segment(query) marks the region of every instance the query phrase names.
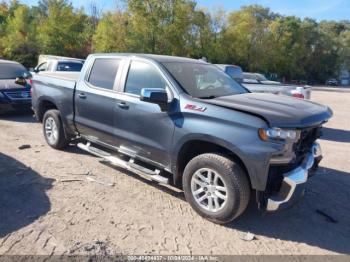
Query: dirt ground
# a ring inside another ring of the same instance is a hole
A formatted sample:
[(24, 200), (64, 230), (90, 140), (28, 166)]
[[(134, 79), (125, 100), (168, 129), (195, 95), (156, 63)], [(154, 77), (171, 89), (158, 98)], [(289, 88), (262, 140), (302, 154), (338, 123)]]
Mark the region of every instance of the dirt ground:
[[(334, 116), (324, 129), (324, 136), (321, 141), (324, 157), (317, 175), (310, 179), (306, 196), (301, 202), (291, 209), (279, 213), (264, 214), (256, 210), (255, 206), (251, 205), (246, 213), (236, 221), (226, 226), (216, 225), (203, 219), (196, 214), (185, 201), (183, 193), (175, 191), (126, 172), (113, 168), (102, 163), (96, 157), (86, 154), (73, 146), (64, 151), (56, 151), (47, 146), (42, 135), (41, 124), (35, 122), (30, 115), (0, 116), (0, 254), (139, 254), (180, 254), (184, 255), (235, 254), (350, 254), (350, 93), (323, 92), (315, 91), (312, 95), (314, 101), (329, 105), (334, 110)], [(255, 234), (255, 241), (245, 241), (240, 238), (248, 232)], [(19, 145), (30, 144), (30, 148), (19, 150)], [(317, 210), (329, 215), (332, 219), (320, 214)]]

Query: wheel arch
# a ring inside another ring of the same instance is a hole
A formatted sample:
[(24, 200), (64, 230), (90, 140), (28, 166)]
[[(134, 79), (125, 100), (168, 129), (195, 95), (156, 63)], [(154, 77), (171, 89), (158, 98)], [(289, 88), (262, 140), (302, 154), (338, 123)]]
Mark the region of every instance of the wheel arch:
[[(36, 117), (39, 122), (42, 122), (45, 114), (48, 110), (52, 110), (52, 109), (60, 111), (59, 107), (56, 104), (51, 98), (47, 98), (45, 97), (39, 101), (37, 109), (35, 113)], [(73, 135), (67, 130), (67, 126), (65, 122), (63, 120), (61, 115), (60, 114), (60, 119), (63, 126), (64, 136), (65, 134), (66, 139), (69, 139), (73, 137)]]
[(202, 137), (192, 137), (187, 139), (181, 143), (179, 143), (175, 150), (174, 158), (172, 167), (173, 179), (174, 184), (181, 187), (182, 176), (184, 169), (187, 164), (192, 158), (201, 154), (208, 153), (217, 153), (225, 155), (232, 159), (240, 165), (247, 175), (250, 185), (252, 188), (251, 176), (246, 164), (244, 160), (240, 157), (240, 153), (238, 149), (225, 141), (212, 137), (208, 136)]
[(39, 122), (42, 122), (45, 114), (48, 110), (54, 109), (59, 110), (58, 106), (56, 104), (52, 99), (48, 98), (44, 98), (39, 101), (37, 109), (35, 113), (36, 113), (36, 117)]

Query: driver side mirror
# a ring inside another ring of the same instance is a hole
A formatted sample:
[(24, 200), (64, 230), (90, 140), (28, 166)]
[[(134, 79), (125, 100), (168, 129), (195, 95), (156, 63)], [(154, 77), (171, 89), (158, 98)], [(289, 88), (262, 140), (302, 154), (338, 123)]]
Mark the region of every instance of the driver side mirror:
[(15, 83), (19, 85), (25, 86), (27, 83), (25, 79), (26, 78), (21, 77), (17, 77), (15, 80)]
[(162, 111), (164, 111), (167, 109), (168, 103), (168, 95), (166, 91), (167, 90), (162, 89), (152, 88), (143, 88), (141, 91), (141, 93), (140, 100), (146, 102), (157, 104), (159, 105)]

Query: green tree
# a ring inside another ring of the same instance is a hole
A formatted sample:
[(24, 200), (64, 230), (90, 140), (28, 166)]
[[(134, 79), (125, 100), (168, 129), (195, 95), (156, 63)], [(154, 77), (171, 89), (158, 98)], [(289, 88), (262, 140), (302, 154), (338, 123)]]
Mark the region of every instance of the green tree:
[(35, 36), (35, 25), (30, 15), (30, 11), (28, 7), (23, 5), (17, 5), (16, 9), (13, 10), (13, 16), (8, 16), (5, 31), (6, 33), (1, 40), (2, 40), (3, 50), (3, 54), (8, 58), (22, 63), (27, 66), (33, 65), (35, 63), (37, 52), (37, 48)]
[(120, 11), (114, 13), (108, 12), (104, 14), (98, 25), (95, 33), (93, 36), (93, 41), (94, 51), (99, 52), (126, 52), (131, 50), (130, 46), (128, 43), (129, 39), (128, 30), (128, 18), (126, 14)]
[(303, 66), (305, 74), (304, 75), (305, 79), (311, 81), (317, 80), (323, 83), (329, 76), (337, 76), (339, 72), (340, 66), (339, 64), (338, 47), (337, 39), (321, 30), (319, 24), (315, 21), (311, 19), (304, 19), (302, 24), (302, 28), (303, 38), (302, 43), (305, 49), (305, 56), (301, 58), (300, 65)]
[(50, 15), (50, 7), (51, 9), (54, 5), (57, 9), (63, 9), (66, 7), (72, 8), (72, 5), (70, 1), (66, 0), (40, 0), (37, 7), (40, 12), (41, 15), (46, 17)]
[(277, 73), (283, 78), (290, 80), (296, 77), (304, 74), (303, 67), (300, 66), (299, 63), (300, 58), (305, 56), (305, 52), (304, 47), (302, 43), (302, 34), (301, 32), (302, 22), (300, 19), (293, 16), (288, 16), (286, 17), (280, 17), (271, 22), (269, 26), (269, 31), (271, 34), (270, 42), (271, 50), (269, 54), (270, 60), (269, 70)]
[[(328, 38), (328, 41), (333, 43), (332, 50), (332, 55), (334, 55), (332, 61), (334, 65), (337, 65), (337, 69), (340, 68), (346, 68), (350, 71), (350, 21), (341, 21), (337, 22), (333, 21), (322, 21), (320, 24), (320, 29), (324, 36), (324, 38)], [(337, 77), (337, 72), (332, 75)]]
[(40, 19), (40, 26), (38, 29), (38, 40), (40, 44), (40, 51), (43, 53), (55, 55), (63, 55), (75, 57), (86, 57), (90, 37), (88, 28), (89, 24), (88, 17), (84, 14), (83, 10), (74, 11), (72, 5), (63, 0), (49, 0), (44, 2), (48, 4), (43, 9), (47, 8), (47, 15)]
[(346, 30), (344, 30), (341, 34), (340, 32), (339, 39), (340, 47), (339, 52), (340, 62), (341, 66), (350, 70), (350, 28)]
[(131, 42), (134, 50), (138, 50), (139, 52), (168, 54), (179, 55), (184, 55), (189, 53), (189, 44), (194, 17), (196, 4), (194, 1), (184, 0), (147, 0), (143, 1), (135, 0), (127, 0), (127, 11), (129, 15)]
[(276, 73), (287, 80), (299, 79), (322, 82), (327, 78), (337, 76), (340, 68), (350, 67), (350, 21), (325, 21), (317, 22), (311, 19), (302, 19), (291, 16), (283, 16), (273, 13), (267, 8), (257, 5), (246, 6), (237, 11), (226, 14), (224, 10), (210, 12), (198, 8), (196, 0), (118, 0), (123, 5), (112, 12), (107, 12), (100, 15), (96, 0), (91, 0), (91, 11), (89, 16), (82, 9), (75, 10), (69, 0), (40, 0), (37, 6), (28, 7), (17, 0), (0, 1), (0, 56), (19, 61), (27, 65), (33, 65), (36, 61), (36, 54), (42, 53), (76, 57), (84, 57), (91, 52), (139, 52), (185, 56), (196, 58), (206, 57), (210, 62), (238, 64), (246, 70), (267, 73)]
[(7, 2), (1, 2), (0, 5), (0, 58), (4, 56), (4, 45), (2, 39), (5, 34), (6, 25), (6, 21), (8, 14), (8, 5), (5, 3)]
[(227, 60), (237, 63), (247, 70), (254, 71), (265, 71), (269, 62), (269, 53), (271, 46), (266, 44), (269, 36), (268, 28), (270, 23), (274, 16), (269, 9), (258, 5), (254, 5), (250, 6), (247, 6), (238, 11), (230, 13), (228, 17), (228, 24), (223, 37), (223, 47), (227, 52)]
[(229, 45), (232, 43), (225, 43), (225, 39), (227, 24), (226, 18), (227, 16), (225, 10), (221, 9), (217, 9), (210, 13), (211, 40), (210, 48), (207, 53), (209, 61), (216, 63), (229, 63), (233, 62), (228, 59), (227, 52), (224, 47)]
[(211, 61), (214, 57), (213, 35), (214, 35), (211, 25), (211, 19), (210, 15), (206, 13), (202, 10), (196, 10), (193, 15), (193, 20), (191, 28), (191, 51), (190, 56), (196, 58), (200, 58), (204, 57)]
[(3, 26), (5, 24), (7, 16), (9, 15), (9, 12), (7, 3), (3, 1), (4, 2), (0, 2), (0, 26)]

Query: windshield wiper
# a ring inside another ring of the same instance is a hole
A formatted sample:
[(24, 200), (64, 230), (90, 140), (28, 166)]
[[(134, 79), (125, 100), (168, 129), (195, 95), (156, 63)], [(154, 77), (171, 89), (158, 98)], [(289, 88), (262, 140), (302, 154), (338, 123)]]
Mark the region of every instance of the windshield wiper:
[(198, 97), (200, 99), (213, 99), (219, 97), (217, 96), (212, 95), (208, 96)]

